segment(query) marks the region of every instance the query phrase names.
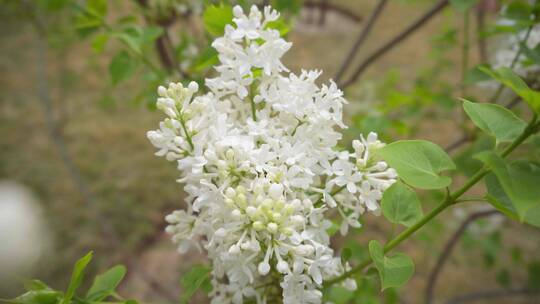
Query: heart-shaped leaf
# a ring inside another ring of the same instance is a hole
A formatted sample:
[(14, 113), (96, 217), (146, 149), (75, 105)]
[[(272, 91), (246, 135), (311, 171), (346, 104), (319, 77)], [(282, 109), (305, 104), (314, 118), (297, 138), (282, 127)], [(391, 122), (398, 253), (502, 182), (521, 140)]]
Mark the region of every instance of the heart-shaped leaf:
[(382, 290), (392, 287), (398, 287), (403, 285), (411, 278), (414, 273), (414, 264), (411, 258), (402, 253), (398, 253), (390, 257), (384, 255), (384, 250), (382, 246), (379, 242), (373, 240), (369, 242), (369, 251), (372, 259), (379, 273)]
[(423, 215), (420, 202), (415, 192), (404, 184), (398, 181), (385, 191), (381, 203), (383, 214), (390, 222), (402, 224), (406, 226), (411, 226), (420, 219)]
[(447, 187), (451, 182), (451, 178), (446, 176), (440, 176), (439, 173), (446, 170), (451, 170), (455, 169), (455, 165), (445, 151), (437, 145), (431, 142), (422, 140), (402, 140), (390, 144), (382, 148), (376, 152), (393, 168), (397, 171), (399, 177), (411, 186), (422, 189), (437, 189)]

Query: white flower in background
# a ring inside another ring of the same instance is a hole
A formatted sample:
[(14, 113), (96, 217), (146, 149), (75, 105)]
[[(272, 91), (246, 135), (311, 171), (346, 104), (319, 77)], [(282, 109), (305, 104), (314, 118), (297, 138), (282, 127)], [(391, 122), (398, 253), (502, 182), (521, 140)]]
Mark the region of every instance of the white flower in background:
[[(348, 268), (329, 246), (330, 240), (327, 230), (331, 225), (326, 213), (334, 209), (343, 217), (341, 233), (346, 234), (349, 226), (358, 227), (360, 215), (366, 211), (378, 212), (383, 191), (396, 181), (396, 172), (374, 156), (376, 150), (383, 146), (374, 133), (353, 143), (354, 153), (337, 150), (336, 145), (341, 136), (337, 129), (346, 127), (342, 121), (342, 106), (346, 102), (335, 83), (319, 86), (315, 82), (321, 72), (304, 70), (300, 75), (290, 74), (280, 59), (291, 45), (280, 37), (278, 31), (268, 27), (268, 22), (276, 20), (279, 14), (267, 6), (262, 13), (254, 5), (247, 16), (238, 5), (233, 12), (236, 26), (228, 25), (223, 37), (216, 39), (212, 45), (218, 51), (220, 63), (216, 68), (217, 77), (205, 80), (210, 93), (195, 96), (199, 86), (193, 82), (186, 87), (174, 83), (158, 89), (158, 106), (167, 116), (158, 130), (148, 132), (148, 138), (158, 150), (156, 154), (177, 162), (186, 194), (186, 210), (176, 211), (166, 217), (168, 223), (167, 232), (171, 234), (180, 252), (184, 252), (192, 245), (205, 249), (213, 264), (213, 303), (241, 303), (248, 298), (262, 304), (272, 302), (278, 295), (286, 303), (320, 303), (322, 282), (326, 279), (338, 276)], [(355, 288), (355, 282), (350, 280), (343, 283), (348, 288)]]
[(22, 185), (9, 181), (0, 181), (0, 281), (3, 285), (0, 289), (8, 288), (13, 283), (19, 283), (21, 277), (27, 277), (31, 272), (39, 261), (45, 257), (51, 248), (51, 237), (49, 229), (43, 219), (43, 210), (31, 191)]

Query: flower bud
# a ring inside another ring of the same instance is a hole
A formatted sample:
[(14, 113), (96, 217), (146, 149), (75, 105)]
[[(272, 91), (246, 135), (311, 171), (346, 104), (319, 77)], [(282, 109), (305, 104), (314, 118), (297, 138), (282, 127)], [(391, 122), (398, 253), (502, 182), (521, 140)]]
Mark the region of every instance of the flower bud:
[(279, 184), (272, 184), (269, 189), (269, 196), (276, 200), (280, 198), (282, 196), (283, 192), (283, 185)]
[(277, 264), (276, 268), (280, 273), (285, 274), (289, 272), (290, 272), (289, 266), (287, 262), (283, 260), (280, 260)]
[(232, 188), (230, 187), (226, 189), (225, 194), (228, 198), (234, 198), (236, 195), (236, 191)]
[(188, 86), (188, 89), (193, 93), (197, 92), (199, 88), (199, 86), (196, 82), (192, 81), (191, 81)]
[(259, 274), (264, 275), (268, 274), (270, 270), (270, 266), (268, 262), (264, 261), (258, 265), (258, 270)]
[(157, 90), (159, 96), (164, 97), (167, 95), (167, 89), (163, 86), (159, 86), (158, 88), (158, 92)]
[(287, 204), (286, 206), (285, 204), (284, 211), (285, 215), (290, 215), (295, 212), (295, 207), (293, 205), (289, 204)]
[(267, 230), (271, 233), (273, 234), (277, 232), (279, 227), (277, 227), (279, 226), (275, 223), (272, 222), (267, 225)]
[(237, 245), (235, 244), (231, 246), (228, 251), (231, 254), (236, 254), (240, 253), (240, 247)]
[(235, 219), (240, 219), (242, 216), (242, 214), (240, 210), (236, 209), (234, 209), (231, 213), (232, 217)]
[(216, 230), (215, 235), (216, 236), (220, 238), (221, 238), (225, 237), (227, 233), (226, 229), (222, 228), (218, 228), (220, 229)]
[(257, 208), (256, 208), (252, 206), (248, 206), (245, 211), (248, 216), (253, 217), (257, 212)]
[(264, 229), (264, 224), (260, 221), (254, 221), (252, 225), (255, 230), (259, 231)]
[(235, 154), (234, 150), (230, 149), (227, 150), (225, 155), (228, 160), (230, 160), (234, 159)]

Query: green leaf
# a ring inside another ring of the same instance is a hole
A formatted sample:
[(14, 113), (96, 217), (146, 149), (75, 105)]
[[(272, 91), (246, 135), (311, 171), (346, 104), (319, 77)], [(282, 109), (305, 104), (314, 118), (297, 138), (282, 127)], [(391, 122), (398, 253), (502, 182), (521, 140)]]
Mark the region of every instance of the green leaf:
[(331, 303), (338, 304), (346, 304), (351, 303), (351, 300), (355, 297), (355, 293), (352, 291), (350, 291), (341, 286), (333, 286), (329, 291), (327, 296), (331, 299)]
[(521, 50), (528, 58), (530, 60), (535, 64), (540, 64), (540, 44), (535, 47), (536, 48), (529, 48), (525, 43), (521, 42), (520, 43), (520, 48)]
[[(485, 178), (485, 182), (488, 192), (486, 196), (486, 200), (493, 206), (502, 213), (510, 218), (514, 220), (519, 220), (519, 217), (515, 209), (511, 200), (505, 192), (501, 185), (494, 174), (488, 174)], [(540, 205), (532, 208), (526, 213), (523, 222), (528, 224), (540, 228)]]
[(455, 7), (457, 10), (462, 11), (466, 11), (468, 10), (476, 4), (479, 0), (450, 0), (451, 5)]
[(504, 287), (509, 288), (511, 283), (511, 278), (509, 273), (508, 270), (504, 269), (499, 270), (496, 275), (496, 280), (500, 285)]
[(502, 188), (510, 200), (520, 220), (524, 221), (528, 213), (534, 210), (539, 209), (540, 205), (540, 167), (533, 163), (520, 161), (509, 164), (505, 162), (502, 158), (492, 151), (486, 151), (475, 156), (491, 168)]
[(344, 247), (341, 253), (341, 260), (344, 262), (348, 261), (352, 256), (352, 249), (347, 247)]
[(478, 68), (484, 72), (511, 89), (519, 96), (525, 101), (529, 104), (529, 105), (536, 113), (540, 113), (540, 93), (530, 89), (526, 83), (510, 69), (505, 67), (493, 70), (485, 66), (483, 66)]
[(520, 135), (526, 127), (526, 123), (509, 110), (497, 104), (475, 103), (463, 99), (463, 107), (466, 113), (476, 126), (488, 134), (496, 138), (500, 142), (505, 142), (512, 141)]
[(290, 26), (281, 19), (280, 19), (270, 22), (269, 21), (266, 25), (267, 28), (274, 29), (279, 31), (281, 37), (284, 37), (290, 30)]
[(93, 15), (103, 18), (107, 13), (107, 1), (105, 0), (87, 0), (86, 3), (87, 4), (86, 9)]
[(129, 49), (138, 54), (142, 54), (142, 44), (141, 40), (142, 34), (142, 28), (135, 26), (130, 26), (125, 28), (120, 32), (115, 32), (111, 34), (116, 37), (126, 45)]
[(86, 300), (94, 302), (98, 302), (104, 299), (113, 293), (126, 274), (126, 268), (122, 265), (116, 265), (102, 274), (97, 276), (96, 277), (93, 284), (88, 291), (86, 296)]
[(68, 0), (38, 0), (40, 1), (36, 1), (38, 5), (48, 10), (53, 11), (57, 11), (62, 9), (68, 5), (70, 1)]
[(219, 62), (218, 55), (217, 51), (213, 48), (209, 47), (202, 51), (196, 59), (192, 69), (196, 72), (200, 72), (218, 63)]
[(382, 246), (378, 241), (373, 240), (369, 242), (369, 251), (372, 259), (379, 273), (382, 290), (392, 287), (398, 287), (403, 285), (411, 278), (414, 273), (414, 263), (408, 256), (402, 253), (398, 253), (390, 257), (384, 255), (384, 250)]
[(14, 304), (58, 304), (62, 296), (61, 292), (53, 290), (49, 288), (45, 289), (37, 290), (31, 290), (16, 298), (8, 300), (0, 300), (0, 302), (4, 302)]
[(76, 16), (74, 22), (74, 27), (77, 31), (78, 33), (81, 37), (85, 37), (94, 32), (100, 28), (102, 24), (101, 20), (91, 16), (89, 16), (85, 14), (81, 14), (81, 15)]
[(38, 280), (30, 280), (24, 283), (27, 292), (20, 296), (16, 298), (8, 300), (4, 300), (0, 299), (0, 302), (3, 302), (17, 304), (57, 304), (61, 300), (62, 294), (61, 292), (52, 289), (44, 283)]
[(227, 24), (231, 24), (233, 20), (233, 16), (232, 7), (223, 3), (218, 6), (216, 5), (211, 5), (207, 7), (203, 14), (203, 20), (205, 28), (210, 34), (216, 36), (220, 36), (224, 34), (224, 29)]
[(513, 1), (507, 5), (502, 14), (504, 18), (513, 20), (523, 24), (529, 24), (531, 21), (531, 16), (533, 13), (533, 8), (527, 1), (519, 0), (517, 1)]
[(363, 246), (362, 246), (355, 240), (349, 240), (343, 245), (351, 250), (351, 255), (350, 259), (358, 262), (366, 260), (369, 256), (368, 249)]
[(381, 202), (383, 214), (390, 222), (402, 224), (408, 227), (417, 222), (423, 215), (420, 202), (415, 192), (407, 186), (399, 181), (398, 181), (385, 191)]
[(74, 267), (69, 285), (64, 297), (61, 303), (64, 304), (69, 304), (74, 296), (76, 291), (81, 284), (83, 279), (85, 270), (87, 266), (91, 260), (93, 255), (93, 251), (91, 251), (83, 257), (77, 261)]
[(102, 33), (95, 36), (91, 43), (92, 50), (97, 54), (101, 54), (105, 48), (107, 42), (109, 37), (109, 35), (104, 33)]
[(147, 26), (142, 29), (141, 38), (141, 43), (144, 44), (148, 44), (152, 43), (162, 35), (163, 35), (164, 31), (162, 27), (156, 26)]
[(275, 9), (280, 12), (284, 12), (287, 11), (296, 14), (299, 12), (302, 7), (302, 1), (300, 0), (272, 0), (271, 2), (271, 6)]
[(455, 169), (455, 165), (450, 158), (442, 148), (432, 142), (420, 140), (402, 140), (390, 144), (376, 151), (390, 166), (396, 170), (400, 178), (410, 185), (417, 188), (424, 189), (437, 189), (447, 187), (451, 182), (451, 178), (446, 176), (441, 176), (437, 174), (443, 171)]
[(454, 162), (456, 163), (458, 171), (468, 176), (474, 175), (477, 171), (481, 169), (483, 165), (483, 163), (477, 159), (476, 160), (473, 156), (483, 151), (489, 150), (493, 150), (495, 147), (495, 142), (494, 138), (483, 134), (479, 134), (480, 136), (470, 145), (463, 149), (458, 155), (454, 157)]
[(532, 289), (539, 290), (540, 288), (540, 262), (532, 262), (534, 263), (530, 263), (527, 267), (528, 275), (528, 287)]
[(130, 56), (126, 51), (122, 51), (116, 55), (112, 60), (109, 66), (109, 70), (112, 80), (113, 86), (124, 80), (130, 77), (136, 70), (138, 66), (138, 61)]
[(483, 65), (477, 65), (466, 72), (464, 79), (464, 83), (470, 85), (489, 80), (492, 78), (478, 67), (485, 66)]
[(39, 280), (29, 280), (24, 283), (25, 289), (28, 291), (36, 291), (50, 289), (50, 287), (43, 282)]
[(193, 295), (199, 288), (203, 287), (204, 290), (209, 292), (209, 285), (211, 287), (209, 277), (212, 269), (210, 267), (203, 265), (194, 265), (191, 270), (182, 277), (181, 281), (181, 285), (183, 289), (183, 293), (181, 299), (181, 303), (188, 303), (189, 300)]

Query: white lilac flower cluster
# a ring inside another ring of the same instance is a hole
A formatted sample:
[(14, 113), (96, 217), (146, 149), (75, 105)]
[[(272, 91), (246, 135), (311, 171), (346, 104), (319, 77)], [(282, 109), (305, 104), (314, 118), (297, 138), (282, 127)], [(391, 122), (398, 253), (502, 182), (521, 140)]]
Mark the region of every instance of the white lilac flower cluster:
[[(227, 25), (224, 36), (215, 40), (212, 45), (219, 53), (218, 77), (205, 80), (210, 93), (193, 97), (199, 86), (193, 81), (186, 87), (179, 83), (159, 88), (157, 105), (168, 117), (160, 123), (160, 128), (147, 134), (153, 145), (160, 150), (155, 154), (177, 162), (181, 177), (178, 181), (185, 185), (187, 209), (167, 215), (167, 230), (182, 253), (192, 245), (205, 249), (212, 262), (213, 303), (242, 303), (247, 299), (261, 303), (273, 303), (276, 296), (282, 298), (284, 303), (321, 303), (323, 280), (338, 276), (348, 269), (329, 247), (328, 229), (331, 225), (327, 211), (333, 210), (343, 218), (341, 233), (346, 234), (349, 226), (359, 227), (359, 215), (367, 210), (377, 212), (382, 194), (396, 179), (396, 172), (374, 156), (374, 150), (383, 146), (374, 133), (353, 142), (354, 153), (337, 150), (336, 146), (341, 134), (334, 129), (346, 127), (342, 121), (342, 107), (345, 101), (335, 83), (319, 86), (315, 82), (321, 72), (304, 70), (300, 75), (290, 74), (280, 59), (291, 46), (269, 24), (280, 16), (268, 6), (261, 13), (254, 5), (247, 16), (238, 5), (233, 9), (235, 26)], [(344, 283), (347, 288), (355, 288), (355, 282), (350, 280)]]

